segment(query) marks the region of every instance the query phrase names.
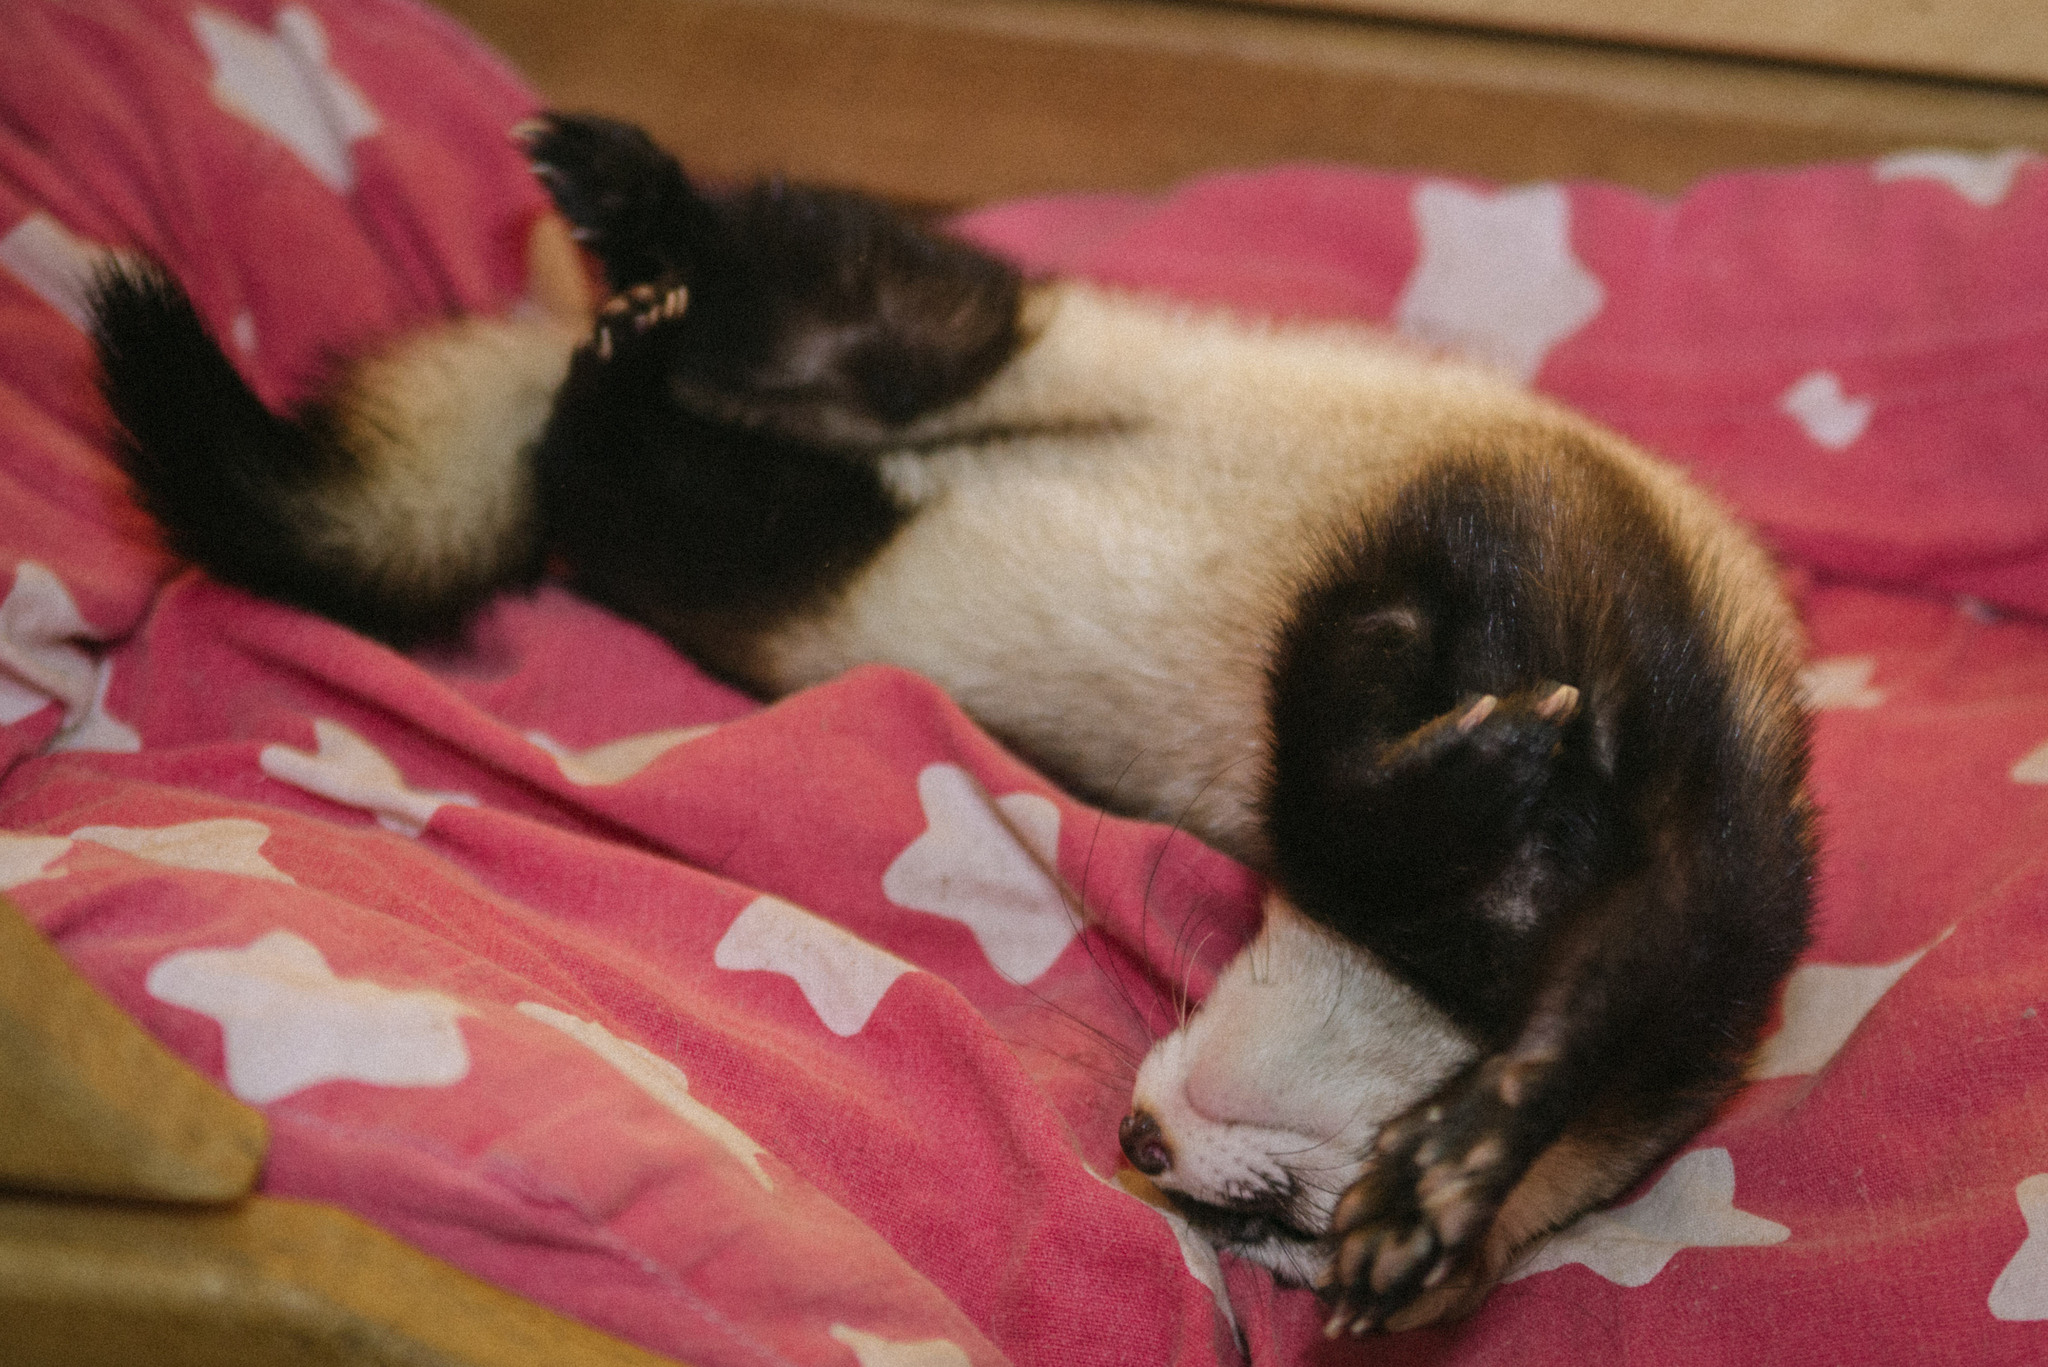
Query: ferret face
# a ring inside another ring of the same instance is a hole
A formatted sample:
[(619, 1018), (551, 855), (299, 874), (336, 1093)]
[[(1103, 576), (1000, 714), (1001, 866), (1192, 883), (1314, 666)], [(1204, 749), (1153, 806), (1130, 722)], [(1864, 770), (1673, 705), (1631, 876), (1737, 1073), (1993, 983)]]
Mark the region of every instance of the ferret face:
[(1320, 1242), (1339, 1198), (1360, 1172), (1361, 1160), (1381, 1126), (1426, 1095), (1475, 1053), (1474, 1045), (1438, 1011), (1358, 946), (1309, 921), (1276, 893), (1267, 898), (1263, 931), (1227, 966), (1204, 1003), (1181, 1027), (1155, 1045), (1140, 1068), (1121, 1138), (1125, 1153), (1210, 1240), (1299, 1284), (1317, 1280), (1327, 1259)]

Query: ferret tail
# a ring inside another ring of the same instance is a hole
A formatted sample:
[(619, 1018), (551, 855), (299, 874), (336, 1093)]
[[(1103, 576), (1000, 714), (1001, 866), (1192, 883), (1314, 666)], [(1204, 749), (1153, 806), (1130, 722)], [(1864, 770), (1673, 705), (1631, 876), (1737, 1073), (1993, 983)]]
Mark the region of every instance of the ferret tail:
[(336, 385), (288, 417), (272, 413), (241, 377), (181, 287), (153, 264), (109, 268), (96, 283), (93, 307), (102, 392), (119, 427), (115, 448), (140, 503), (158, 522), (169, 548), (221, 580), (268, 598), (306, 608), (399, 647), (458, 635), (469, 617), (497, 589), (534, 580), (542, 562), (531, 461), (576, 341), (559, 324), (472, 319), (421, 332), (345, 370)]

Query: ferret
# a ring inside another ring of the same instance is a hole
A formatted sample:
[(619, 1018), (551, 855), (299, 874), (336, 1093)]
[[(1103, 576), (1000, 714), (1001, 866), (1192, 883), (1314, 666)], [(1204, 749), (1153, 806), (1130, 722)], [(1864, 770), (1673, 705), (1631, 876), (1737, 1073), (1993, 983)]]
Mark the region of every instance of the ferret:
[(636, 129), (594, 117), (548, 115), (523, 132), (530, 161), (613, 291), (597, 318), (459, 319), (396, 341), (287, 416), (265, 409), (177, 286), (155, 268), (113, 270), (96, 290), (97, 352), (127, 471), (172, 548), (228, 583), (325, 614), (401, 648), (457, 634), (484, 600), (556, 566), (587, 596), (651, 627), (714, 673), (765, 699), (880, 661), (929, 675), (993, 733), (1077, 794), (1125, 814), (1177, 823), (1270, 879), (1265, 928), (1191, 1017), (1145, 1058), (1118, 1138), (1129, 1162), (1217, 1244), (1322, 1291), (1334, 1333), (1411, 1327), (1468, 1313), (1531, 1244), (1635, 1184), (1732, 1094), (1807, 934), (1814, 854), (1796, 623), (1765, 555), (1711, 500), (1622, 438), (1484, 368), (1428, 355), (1357, 327), (1255, 323), (1020, 273), (1002, 260), (856, 195), (774, 182), (712, 193)]

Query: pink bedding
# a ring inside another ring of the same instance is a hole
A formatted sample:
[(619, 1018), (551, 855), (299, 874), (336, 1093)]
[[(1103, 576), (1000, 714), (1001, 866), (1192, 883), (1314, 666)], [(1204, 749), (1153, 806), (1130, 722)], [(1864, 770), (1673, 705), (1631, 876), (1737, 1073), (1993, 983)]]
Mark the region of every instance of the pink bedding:
[(1498, 187), (1310, 166), (1208, 178), (1165, 198), (1071, 197), (987, 209), (964, 229), (1032, 265), (1267, 314), (1363, 318), (1492, 358), (1687, 464), (1762, 528), (1786, 561), (1812, 638), (1817, 787), (1827, 831), (1818, 934), (1746, 1093), (1635, 1194), (1560, 1236), (1462, 1328), (1326, 1346), (1315, 1300), (1208, 1251), (1113, 1183), (1131, 1061), (1255, 925), (1256, 880), (1180, 835), (1102, 816), (1059, 795), (914, 676), (870, 669), (765, 709), (713, 683), (643, 632), (555, 589), (497, 606), (466, 651), (410, 657), (202, 580), (157, 552), (109, 461), (79, 321), (82, 273), (107, 248), (145, 248), (170, 264), (270, 398), (288, 400), (330, 355), (445, 311), (517, 308), (524, 234), (543, 203), (504, 133), (534, 98), (464, 34), (401, 1), (14, 3), (0, 61), (0, 885), (77, 966), (170, 1046), (270, 1116), (269, 1192), (336, 1201), (463, 1267), (663, 1353), (713, 1364), (1572, 1363), (2039, 1363), (2048, 1355), (2048, 161), (1944, 154), (1711, 180), (1673, 202), (1597, 185)]

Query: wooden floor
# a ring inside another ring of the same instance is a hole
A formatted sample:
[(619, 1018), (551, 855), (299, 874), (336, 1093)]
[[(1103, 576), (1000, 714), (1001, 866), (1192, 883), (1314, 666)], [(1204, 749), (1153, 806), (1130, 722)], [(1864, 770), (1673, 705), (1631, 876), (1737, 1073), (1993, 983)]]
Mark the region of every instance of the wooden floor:
[(578, 0), (441, 0), (518, 63), (553, 105), (606, 112), (642, 123), (701, 172), (724, 177), (779, 172), (942, 205), (1039, 192), (1160, 187), (1205, 169), (1307, 159), (1422, 168), (1508, 180), (1595, 176), (1668, 192), (1715, 168), (1862, 156), (1910, 147), (2048, 146), (2048, 90), (1417, 24), (1255, 5), (1182, 4), (1151, 0)]

